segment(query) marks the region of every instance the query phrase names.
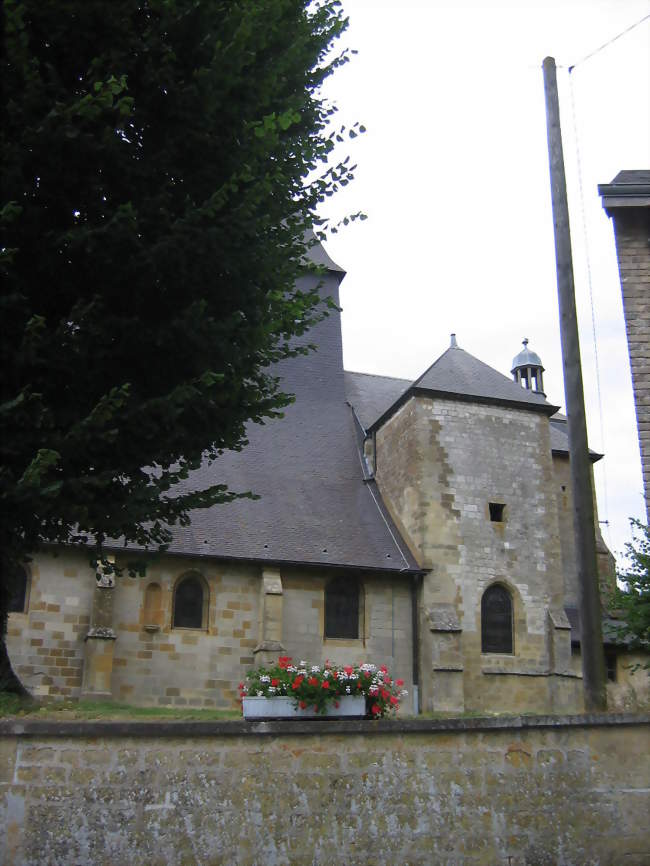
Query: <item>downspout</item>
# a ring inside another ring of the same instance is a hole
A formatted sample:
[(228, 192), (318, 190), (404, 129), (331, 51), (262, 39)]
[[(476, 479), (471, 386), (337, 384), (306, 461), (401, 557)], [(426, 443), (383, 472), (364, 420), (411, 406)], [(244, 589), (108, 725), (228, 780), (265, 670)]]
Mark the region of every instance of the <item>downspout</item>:
[(411, 583), (411, 602), (412, 624), (412, 645), (413, 649), (412, 666), (413, 698), (413, 709), (414, 715), (419, 715), (420, 711), (419, 700), (419, 687), (420, 671), (419, 660), (420, 652), (418, 602), (419, 593), (422, 583), (422, 575), (417, 575)]

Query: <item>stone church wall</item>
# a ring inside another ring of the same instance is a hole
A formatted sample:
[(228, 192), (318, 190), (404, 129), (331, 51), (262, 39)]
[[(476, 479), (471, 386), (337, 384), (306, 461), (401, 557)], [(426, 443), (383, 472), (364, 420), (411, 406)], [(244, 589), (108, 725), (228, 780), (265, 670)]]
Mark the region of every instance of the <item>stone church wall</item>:
[(403, 705), (407, 711), (411, 704), (412, 690), (412, 621), (411, 598), (409, 581), (389, 576), (365, 574), (362, 581), (360, 639), (324, 639), (324, 592), (326, 583), (335, 572), (312, 575), (296, 569), (283, 574), (284, 609), (283, 644), (288, 654), (294, 658), (323, 663), (328, 659), (336, 663), (358, 663), (369, 662), (387, 665), (395, 677), (403, 679), (409, 694)]
[(0, 722), (0, 862), (13, 866), (209, 866), (369, 866), (431, 866), (650, 866), (650, 723), (650, 716), (480, 719), (450, 721), (266, 723), (110, 723)]
[(64, 698), (79, 696), (84, 656), (84, 638), (89, 628), (94, 580), (88, 565), (88, 557), (80, 552), (66, 551), (59, 554), (44, 554), (34, 559), (27, 568), (29, 574), (27, 612), (9, 614), (7, 645), (14, 668), (29, 690), (37, 696), (49, 696)]
[[(553, 464), (561, 545), (561, 556), (564, 581), (565, 606), (578, 607), (578, 591), (573, 516), (573, 506), (569, 460), (568, 455), (553, 455)], [(603, 539), (598, 520), (598, 511), (592, 474), (592, 486), (594, 490), (594, 515), (596, 523), (596, 542), (598, 569), (600, 581), (601, 601), (605, 608), (611, 593), (615, 586), (616, 576), (615, 559)]]
[[(571, 669), (568, 623), (563, 615), (564, 595), (558, 518), (548, 416), (537, 412), (475, 402), (419, 396), (409, 400), (376, 434), (377, 479), (388, 506), (417, 549), (422, 566), (432, 568), (424, 581), (421, 603), (423, 708), (456, 710), (479, 708), (496, 711), (542, 711), (551, 707), (561, 710), (580, 709), (579, 688)], [(481, 596), (490, 584), (502, 583), (510, 591), (514, 609), (514, 651), (512, 655), (481, 654)], [(503, 520), (491, 520), (490, 503), (503, 505)]]
[[(260, 588), (264, 571), (257, 565), (163, 556), (150, 563), (145, 576), (130, 577), (126, 571), (116, 579), (113, 598), (112, 674), (108, 674), (113, 699), (131, 704), (232, 709), (238, 707), (238, 684), (259, 660), (254, 652), (263, 637)], [(57, 554), (41, 554), (32, 561), (27, 613), (9, 615), (8, 650), (19, 677), (36, 696), (55, 699), (80, 697), (82, 690), (84, 665), (87, 661), (87, 642), (96, 581), (86, 552), (65, 550)], [(315, 663), (327, 661), (386, 664), (396, 677), (402, 678), (409, 693), (403, 708), (412, 707), (412, 623), (410, 582), (404, 578), (359, 572), (362, 590), (359, 640), (324, 639), (324, 589), (334, 570), (302, 569), (297, 567), (278, 570), (281, 588), (281, 643), (285, 654)], [(188, 571), (200, 575), (208, 592), (205, 628), (172, 628), (174, 587)]]

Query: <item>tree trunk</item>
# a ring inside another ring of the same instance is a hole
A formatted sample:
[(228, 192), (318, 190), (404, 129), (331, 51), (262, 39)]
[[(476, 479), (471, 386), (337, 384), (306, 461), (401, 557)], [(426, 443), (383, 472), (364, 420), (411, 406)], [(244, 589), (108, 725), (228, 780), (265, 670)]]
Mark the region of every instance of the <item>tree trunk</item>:
[(10, 693), (26, 698), (32, 697), (13, 670), (7, 649), (6, 642), (8, 619), (8, 613), (10, 594), (9, 579), (8, 575), (11, 574), (9, 559), (0, 556), (0, 692)]
[(4, 636), (0, 641), (0, 692), (11, 693), (26, 698), (31, 698), (32, 696), (22, 683), (14, 671), (11, 664), (7, 650)]

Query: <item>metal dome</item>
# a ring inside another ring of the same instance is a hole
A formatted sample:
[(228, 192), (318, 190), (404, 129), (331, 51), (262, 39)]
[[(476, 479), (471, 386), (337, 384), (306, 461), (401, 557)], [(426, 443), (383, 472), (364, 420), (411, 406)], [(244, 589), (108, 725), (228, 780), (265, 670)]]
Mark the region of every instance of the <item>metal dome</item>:
[(540, 356), (528, 349), (528, 339), (524, 338), (523, 343), (524, 349), (513, 359), (511, 373), (515, 373), (518, 368), (527, 367), (537, 367), (544, 371)]

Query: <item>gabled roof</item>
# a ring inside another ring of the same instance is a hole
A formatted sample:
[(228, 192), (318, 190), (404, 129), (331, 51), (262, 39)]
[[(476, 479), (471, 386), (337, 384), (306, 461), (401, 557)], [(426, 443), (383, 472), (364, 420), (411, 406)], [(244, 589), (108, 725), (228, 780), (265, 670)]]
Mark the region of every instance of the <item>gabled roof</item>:
[[(501, 373), (497, 371), (456, 345), (452, 345), (417, 379), (401, 391), (389, 405), (368, 424), (368, 429), (375, 429), (400, 407), (413, 394), (427, 394), (444, 396), (448, 398), (500, 404), (542, 412), (550, 416), (559, 408), (547, 402), (543, 394), (526, 389)], [(370, 388), (377, 395), (383, 390), (388, 392), (391, 386), (386, 383)], [(393, 380), (397, 391), (397, 384), (405, 380)]]
[(442, 393), (449, 393), (461, 396), (478, 397), (494, 401), (502, 401), (547, 409), (551, 408), (543, 395), (525, 388), (457, 346), (452, 346), (444, 352), (436, 362), (418, 379), (413, 384), (414, 388)]

